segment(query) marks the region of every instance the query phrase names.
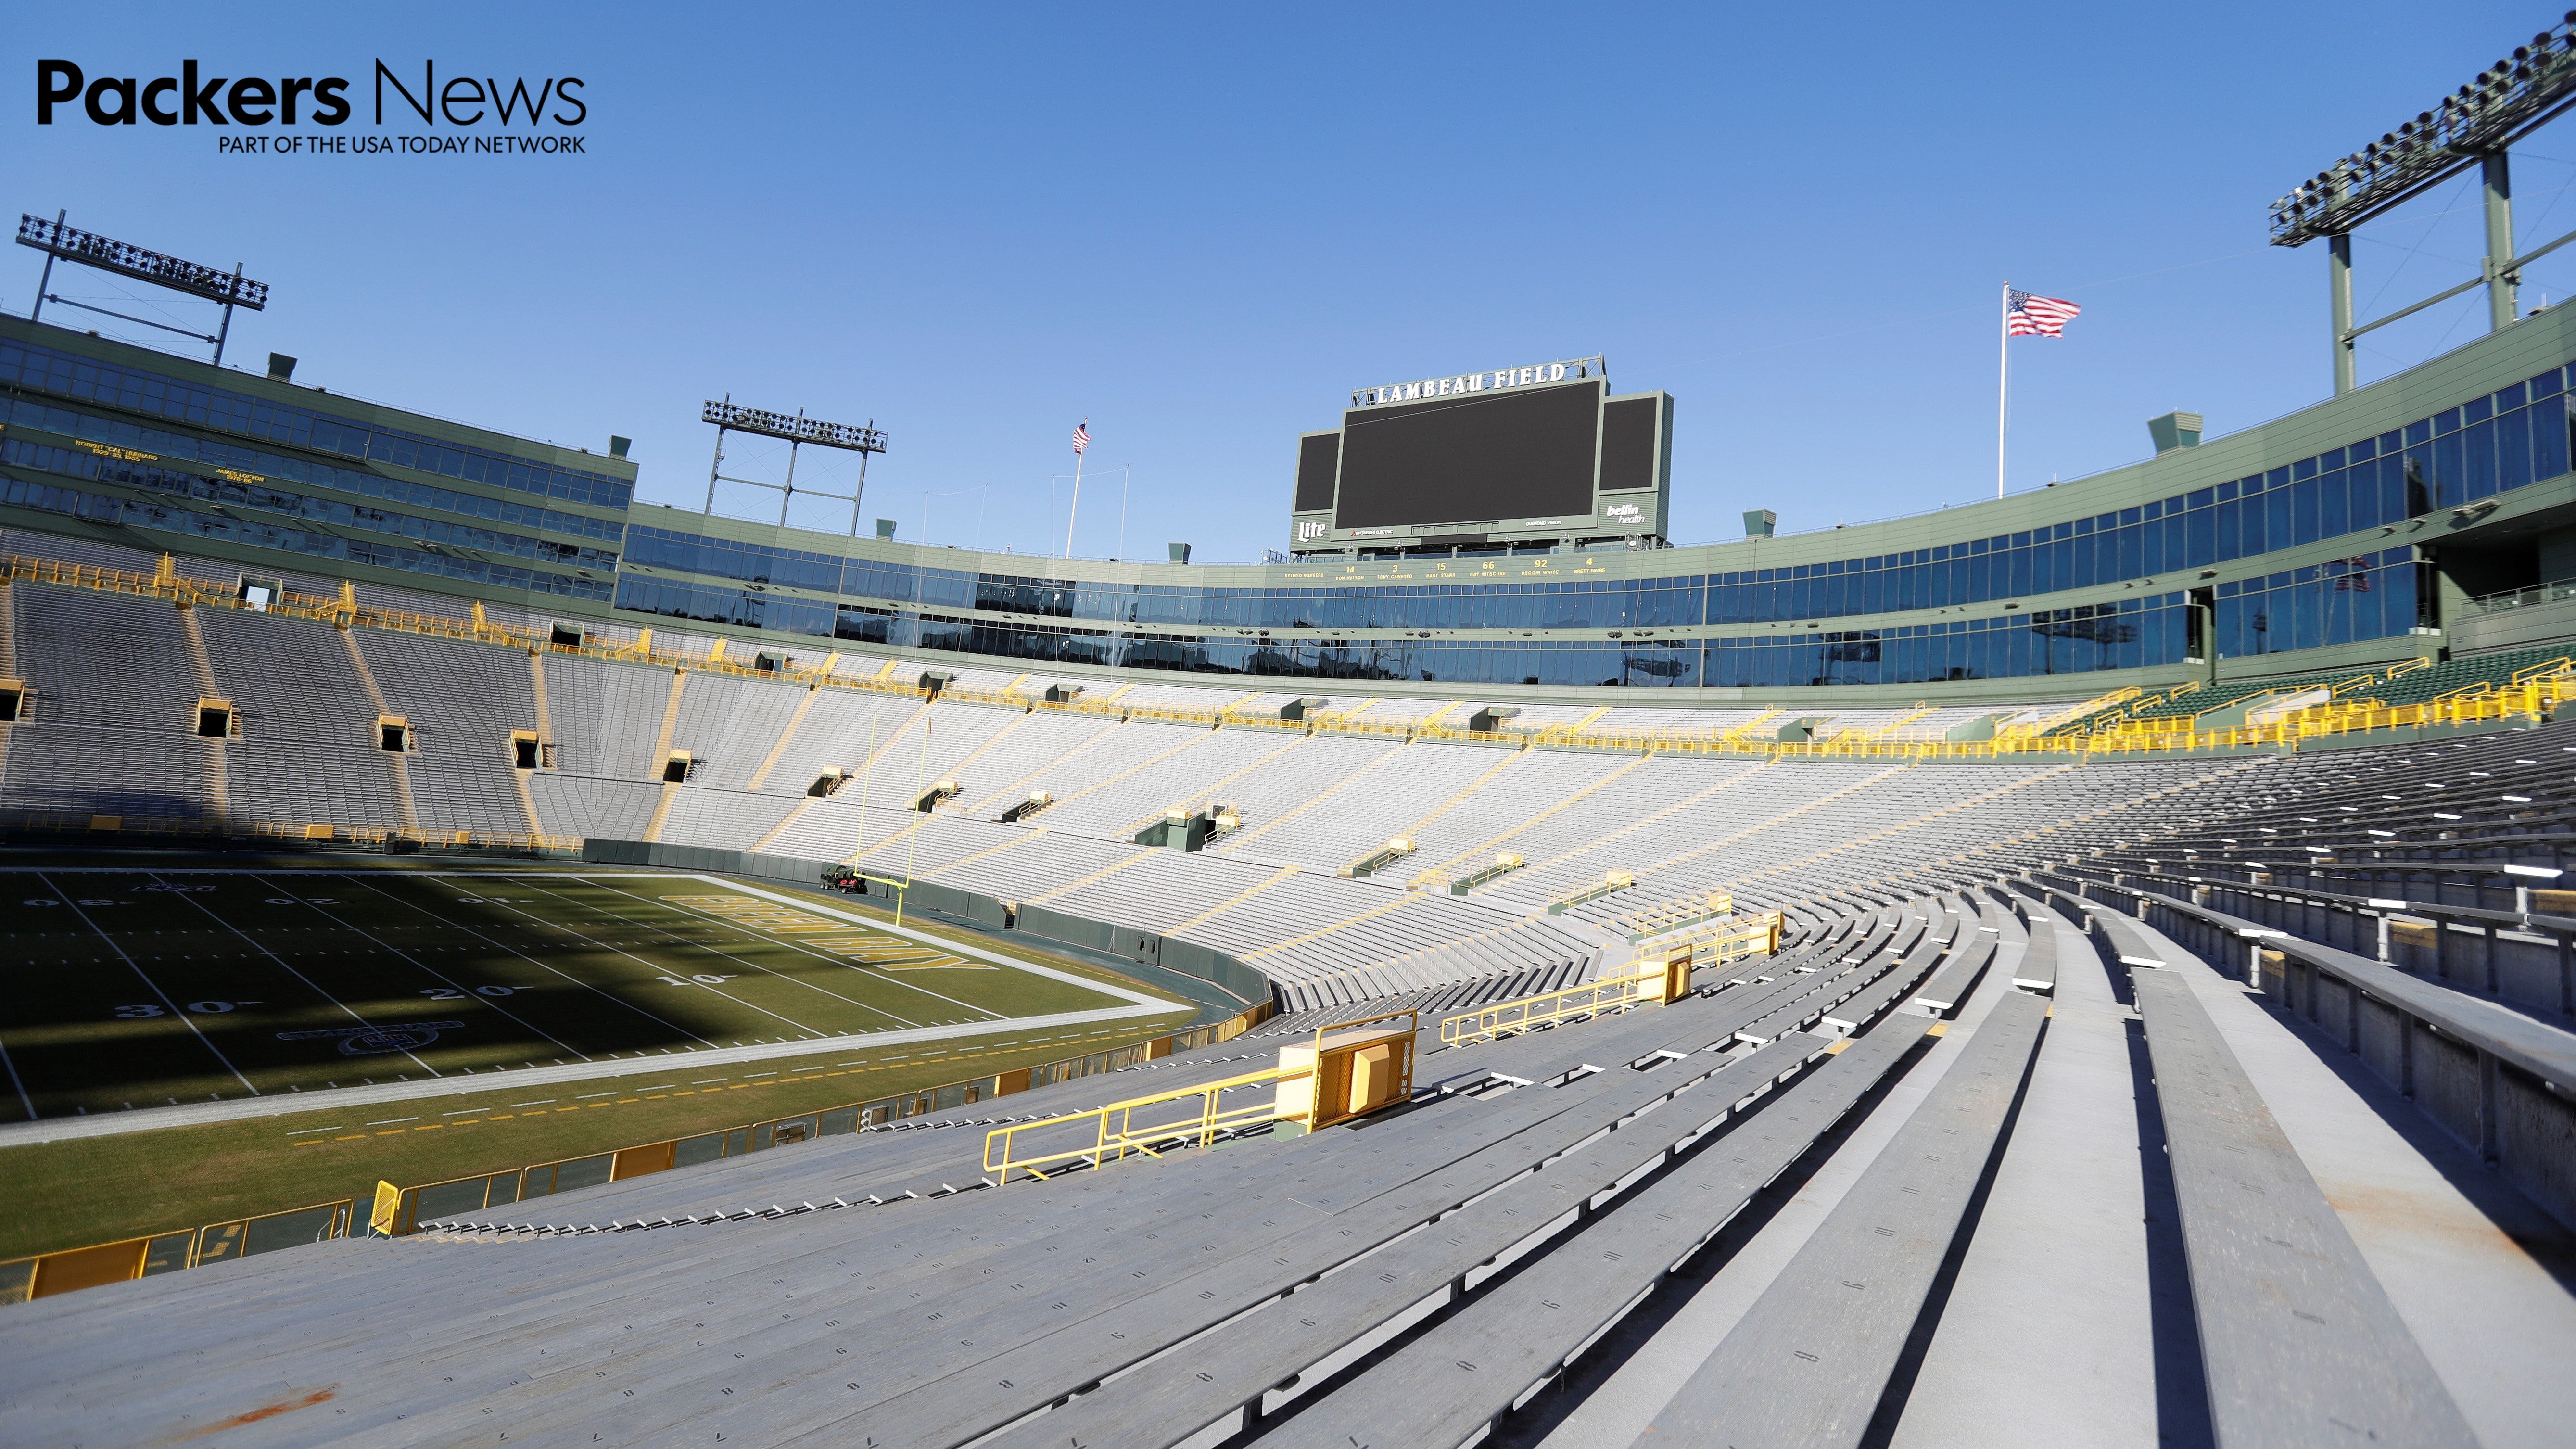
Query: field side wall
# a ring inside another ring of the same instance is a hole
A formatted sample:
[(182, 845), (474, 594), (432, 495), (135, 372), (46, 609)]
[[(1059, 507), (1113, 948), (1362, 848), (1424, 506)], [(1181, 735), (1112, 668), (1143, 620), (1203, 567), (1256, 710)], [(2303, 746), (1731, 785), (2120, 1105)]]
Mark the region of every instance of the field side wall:
[[(1210, 983), (1247, 1003), (1276, 1002), (1275, 989), (1267, 976), (1238, 959), (1199, 944), (1032, 905), (1022, 905), (930, 882), (914, 882), (905, 889), (908, 906), (1000, 930), (1170, 969)], [(811, 887), (834, 862), (728, 849), (594, 838), (583, 843), (585, 862), (736, 875)], [(886, 897), (891, 893), (871, 881), (868, 895)]]

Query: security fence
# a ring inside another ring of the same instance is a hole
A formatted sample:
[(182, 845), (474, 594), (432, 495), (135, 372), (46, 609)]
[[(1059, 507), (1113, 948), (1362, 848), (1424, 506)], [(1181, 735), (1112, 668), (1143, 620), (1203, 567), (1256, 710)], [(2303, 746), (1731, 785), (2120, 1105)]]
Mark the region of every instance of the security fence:
[(341, 1200), (207, 1225), (195, 1229), (151, 1235), (0, 1262), (0, 1305), (13, 1304), (108, 1283), (162, 1274), (349, 1235), (354, 1199)]

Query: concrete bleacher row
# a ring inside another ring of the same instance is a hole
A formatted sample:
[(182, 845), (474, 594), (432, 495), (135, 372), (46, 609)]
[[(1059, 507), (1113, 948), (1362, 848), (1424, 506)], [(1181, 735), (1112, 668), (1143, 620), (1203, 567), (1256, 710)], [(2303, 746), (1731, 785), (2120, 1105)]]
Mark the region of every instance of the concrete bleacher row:
[[(836, 690), (117, 598), (20, 581), (0, 591), (0, 640), (36, 695), (29, 722), (0, 728), (8, 805), (83, 813), (157, 789), (130, 813), (339, 812), (422, 828), (593, 834), (827, 857), (1206, 944), (1269, 973), (1289, 1013), (1224, 1046), (850, 1135), (497, 1209), (402, 1242), (328, 1243), (0, 1312), (0, 1410), (25, 1442), (165, 1442), (222, 1422), (227, 1443), (494, 1439), (624, 1442), (1357, 1443), (2558, 1444), (2576, 1400), (2556, 1362), (2576, 1336), (2576, 1192), (2576, 892), (2576, 725), (2369, 748), (2107, 764), (1728, 759), (1074, 715)], [(1564, 983), (1616, 950), (1624, 921), (1716, 889), (1790, 916), (1780, 956), (1701, 976), (1702, 996), (1448, 1052), (1427, 1021), (1414, 1104), (1363, 1125), (993, 1189), (981, 1179), (985, 1127), (1238, 1073), (1319, 1024), (1393, 1004), (1441, 1014)], [(1224, 802), (1244, 823), (1199, 853), (1136, 846), (1143, 823)], [(1419, 871), (1461, 876), (1502, 850), (1527, 862), (1466, 896), (1404, 888)], [(187, 726), (199, 693), (239, 703), (240, 736), (200, 742)], [(389, 760), (367, 738), (380, 707), (415, 724), (415, 749)], [(1416, 848), (1376, 878), (1338, 872), (1395, 834)], [(1635, 883), (1556, 917), (1545, 908), (1614, 869)], [(547, 769), (510, 768), (512, 730), (553, 746)], [(403, 1283), (401, 1335), (382, 1334), (384, 1282)], [(1053, 803), (1016, 826), (995, 817), (1036, 789)], [(689, 783), (664, 784), (665, 751), (690, 753)]]
[[(1771, 761), (1335, 734), (1087, 715), (863, 693), (567, 654), (529, 654), (474, 642), (217, 609), (174, 611), (149, 601), (30, 583), (12, 587), (21, 669), (36, 691), (0, 800), (57, 814), (201, 815), (485, 835), (632, 838), (847, 861), (1013, 899), (1063, 899), (1067, 908), (1197, 941), (1252, 961), (1284, 985), (1291, 1008), (1437, 990), (1475, 980), (1553, 981), (1582, 970), (1623, 914), (1718, 889), (1800, 920), (1885, 898), (1884, 884), (1976, 842), (2028, 833), (2096, 801), (2152, 799), (2177, 779), (2203, 783), (2242, 765)], [(72, 731), (140, 729), (159, 746), (186, 735), (190, 684), (241, 704), (242, 739), (166, 747), (195, 770), (118, 771), (112, 741)], [(1221, 804), (1243, 823), (1185, 862), (1128, 843), (1165, 811)], [(395, 759), (372, 749), (373, 695), (412, 724), (412, 750)], [(1141, 704), (1235, 705), (1242, 695), (1179, 684), (1142, 686)], [(1628, 889), (1557, 920), (1546, 909), (1617, 870), (1636, 877)], [(1457, 901), (1436, 884), (1479, 870), (1506, 851), (1526, 864)], [(1542, 727), (1673, 712), (1567, 706), (1528, 723)], [(1338, 875), (1396, 838), (1412, 852), (1367, 882)], [(510, 736), (541, 736), (545, 769), (514, 771)], [(995, 818), (1041, 791), (1049, 805), (1016, 827)], [(1359, 701), (1354, 718), (1420, 718), (1387, 701)], [(97, 646), (131, 666), (96, 674), (74, 665)], [(714, 641), (663, 635), (664, 649), (704, 658)], [(664, 773), (675, 754), (689, 757), (687, 785), (668, 790)], [(979, 675), (963, 683), (999, 692), (1031, 681)], [(911, 807), (945, 783), (956, 787), (924, 818)]]
[[(1642, 876), (1629, 900), (1688, 892), (1745, 868), (1747, 902), (1800, 911), (1821, 899), (1863, 900), (1875, 867), (1919, 864), (1903, 846), (1941, 847), (1938, 836), (2052, 820), (2044, 786), (1993, 786), (1997, 771), (2045, 775), (2054, 767), (1957, 763), (1884, 770), (1837, 809), (1834, 771), (1867, 773), (1867, 765), (1808, 762), (1768, 767), (1742, 790), (1689, 798), (1752, 767), (1742, 762), (1298, 733), (1053, 714), (806, 689), (799, 685), (564, 655), (518, 660), (512, 651), (370, 629), (350, 631), (356, 668), (375, 660), (389, 707), (414, 717), (414, 758), (322, 763), (367, 751), (353, 691), (308, 622), (202, 609), (217, 626), (182, 617), (178, 634), (142, 601), (29, 585), (24, 673), (60, 677), (93, 634), (113, 634), (146, 667), (112, 676), (148, 678), (169, 697), (108, 702), (39, 676), (35, 724), (104, 718), (163, 733), (187, 706), (176, 683), (188, 635), (207, 632), (199, 686), (246, 696), (243, 723), (264, 716), (239, 750), (191, 743), (199, 770), (157, 773), (150, 795), (119, 794), (117, 781), (62, 784), (46, 729), (17, 729), (27, 769), (10, 780), (11, 804), (66, 813), (296, 815), (359, 828), (577, 835), (632, 829), (639, 814), (658, 839), (829, 857), (859, 848), (848, 813), (804, 804), (825, 771), (850, 772), (835, 801), (908, 804), (946, 779), (961, 787), (939, 810), (989, 819), (1040, 790), (1054, 797), (1043, 822), (1057, 833), (1125, 838), (1169, 808), (1233, 807), (1245, 824), (1211, 853), (1332, 874), (1399, 835), (1416, 845), (1394, 876), (1467, 874), (1508, 849), (1533, 867), (1483, 889), (1508, 909), (1531, 911), (1615, 868)], [(545, 736), (549, 769), (600, 781), (659, 783), (669, 751), (690, 755), (692, 788), (792, 797), (789, 806), (693, 797), (645, 806), (627, 785), (565, 783), (524, 792), (507, 767), (507, 736), (518, 729)], [(1686, 716), (1754, 720), (1777, 712), (1531, 706), (1529, 724), (1637, 728)], [(1882, 784), (1923, 805), (1922, 828), (1852, 849), (1837, 828), (1851, 811), (1883, 825)], [(1144, 704), (1243, 705), (1233, 690), (1159, 684), (1115, 687)], [(139, 571), (157, 560), (100, 545), (19, 535), (21, 546)], [(329, 687), (306, 690), (261, 668), (258, 642), (275, 638), (279, 653), (320, 662)], [(1877, 711), (1818, 726), (1823, 735), (1879, 732), (1882, 716), (1922, 723), (1949, 712)], [(971, 670), (960, 682), (1033, 693), (1029, 677)], [(1367, 699), (1340, 711), (1355, 718), (1436, 717)], [(714, 653), (716, 641), (665, 633), (660, 647), (686, 658)], [(104, 609), (114, 627), (62, 627), (53, 614)], [(428, 612), (434, 596), (385, 594), (378, 602)], [(1782, 823), (1747, 832), (1727, 823), (1769, 809)], [(2087, 771), (2079, 797), (2107, 778)]]
[[(1881, 766), (1667, 757), (1506, 741), (1484, 744), (1088, 715), (870, 693), (327, 623), (23, 582), (8, 588), (17, 666), (33, 691), (28, 719), (14, 727), (0, 803), (41, 813), (322, 823), (348, 830), (635, 839), (833, 859), (1167, 933), (1242, 957), (1278, 981), (1290, 1009), (1499, 983), (1528, 989), (1577, 977), (1611, 944), (1607, 910), (1550, 919), (1551, 898), (1619, 869), (1640, 876), (1620, 906), (1703, 891), (1763, 863), (1747, 902), (1804, 910), (1886, 862), (1819, 859), (1845, 818), (1826, 807), (1856, 782), (1899, 781), (1894, 798), (1934, 816), (2032, 773), (2022, 766), (1952, 767), (1957, 779)], [(1242, 826), (1186, 858), (1131, 844), (1165, 810), (1231, 809)], [(238, 738), (200, 741), (188, 730), (196, 693), (236, 701)], [(1438, 889), (1508, 851), (1529, 867), (1462, 899)], [(1236, 704), (1236, 692), (1155, 684), (1139, 703)], [(1340, 873), (1399, 836), (1414, 847), (1397, 865), (1364, 882)], [(55, 540), (48, 550), (140, 573), (158, 560)], [(374, 747), (378, 712), (407, 719), (410, 749), (392, 756)], [(122, 769), (121, 734), (139, 730), (153, 766)], [(513, 735), (541, 741), (540, 769), (514, 769)], [(703, 659), (715, 642), (663, 635), (656, 648)], [(1346, 712), (1366, 718), (1419, 718), (1386, 701), (1360, 701)], [(1047, 807), (1016, 827), (995, 818), (1042, 791)], [(427, 614), (435, 598), (384, 594), (376, 604)], [(997, 694), (1027, 679), (959, 679)], [(665, 773), (684, 754), (688, 783), (671, 789)], [(1620, 713), (1592, 707), (1564, 724)]]
[[(1408, 1109), (1300, 1138), (1253, 1137), (995, 1189), (980, 1180), (985, 1129), (1240, 1074), (1290, 1036), (1260, 1036), (862, 1132), (442, 1219), (404, 1240), (331, 1242), (19, 1307), (0, 1316), (1, 1407), (25, 1442), (154, 1442), (221, 1421), (227, 1443), (499, 1442), (962, 1445), (2063, 1445), (2558, 1444), (2576, 1392), (2555, 1366), (2576, 1328), (2576, 1303), (2548, 1266), (2569, 1235), (2445, 1138), (2410, 1127), (2406, 1101), (2337, 1074), (2306, 1033), (2147, 922), (2018, 877), (1816, 922), (1775, 959), (1701, 972), (1691, 997), (1450, 1051), (1426, 1025)], [(403, 1283), (399, 1333), (372, 1291)]]

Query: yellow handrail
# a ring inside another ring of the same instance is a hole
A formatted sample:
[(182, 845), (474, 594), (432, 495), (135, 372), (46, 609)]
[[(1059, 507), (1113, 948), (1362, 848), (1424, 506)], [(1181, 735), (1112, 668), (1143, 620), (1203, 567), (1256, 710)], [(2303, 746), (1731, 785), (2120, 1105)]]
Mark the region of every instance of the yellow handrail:
[[(1042, 1166), (1086, 1160), (1094, 1169), (1134, 1152), (1154, 1158), (1180, 1146), (1210, 1146), (1220, 1132), (1284, 1120), (1276, 1096), (1249, 1106), (1225, 1109), (1218, 1105), (1224, 1091), (1315, 1076), (1322, 1067), (1324, 1041), (1328, 1033), (1403, 1017), (1418, 1026), (1418, 1010), (1398, 1010), (1318, 1026), (1307, 1064), (1266, 1068), (1191, 1087), (1174, 1089), (1036, 1121), (1009, 1124), (987, 1132), (983, 1165), (997, 1186), (1008, 1184), (1015, 1169), (1043, 1179)], [(1097, 1124), (1092, 1145), (1021, 1156), (1016, 1151), (1018, 1134), (1062, 1128), (1088, 1121)], [(1137, 1125), (1134, 1115), (1138, 1110), (1193, 1098), (1199, 1103), (1194, 1115)], [(1316, 1125), (1325, 1105), (1315, 1093), (1302, 1119), (1310, 1130)]]
[[(1502, 1035), (1566, 1023), (1569, 1019), (1622, 1011), (1649, 1001), (1663, 1003), (1688, 990), (1688, 971), (1702, 964), (1712, 964), (1776, 953), (1782, 917), (1774, 911), (1736, 930), (1701, 939), (1687, 939), (1665, 948), (1663, 959), (1626, 974), (1500, 1003), (1445, 1019), (1439, 1027), (1443, 1046), (1462, 1046), (1495, 1039)], [(1760, 950), (1716, 952), (1703, 958), (1702, 947), (1727, 943), (1742, 944), (1762, 940)], [(1678, 966), (1683, 973), (1676, 987), (1672, 974)]]
[(1569, 1020), (1622, 1011), (1648, 1001), (1663, 1001), (1661, 990), (1668, 968), (1659, 963), (1641, 971), (1496, 1004), (1446, 1019), (1439, 1025), (1443, 1046), (1462, 1046), (1495, 1039), (1503, 1035), (1561, 1024)]
[(0, 809), (0, 828), (45, 832), (210, 836), (241, 836), (308, 841), (322, 840), (378, 845), (401, 840), (424, 845), (465, 846), (491, 849), (577, 851), (584, 837), (546, 834), (500, 834), (458, 831), (420, 831), (391, 827), (342, 825), (326, 822), (279, 822), (217, 818), (151, 817)]

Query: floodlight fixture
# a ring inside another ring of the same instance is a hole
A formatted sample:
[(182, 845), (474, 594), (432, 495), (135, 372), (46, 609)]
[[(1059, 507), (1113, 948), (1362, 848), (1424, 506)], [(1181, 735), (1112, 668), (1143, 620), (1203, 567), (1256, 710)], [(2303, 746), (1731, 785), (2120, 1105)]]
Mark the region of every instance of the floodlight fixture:
[[(2490, 330), (2500, 330), (2518, 320), (2518, 280), (2522, 267), (2576, 239), (2576, 231), (2517, 255), (2513, 238), (2509, 154), (2511, 145), (2576, 104), (2576, 11), (2569, 11), (2557, 27), (2540, 33), (2438, 103), (2275, 200), (2270, 212), (2271, 243), (2292, 248), (2323, 237), (2329, 242), (2329, 293), (2335, 391), (2339, 396), (2358, 385), (2354, 343), (2359, 336), (2482, 286), (2488, 290)], [(2480, 275), (2366, 323), (2356, 323), (2351, 303), (2351, 229), (2474, 166), (2482, 173), (2486, 247)]]
[(2339, 234), (2501, 151), (2576, 102), (2576, 11), (2570, 11), (2559, 26), (2539, 34), (2428, 110), (2328, 168), (2272, 203), (2272, 244), (2295, 247), (2320, 237)]
[(702, 420), (723, 429), (773, 437), (799, 444), (807, 443), (858, 452), (885, 452), (885, 435), (871, 424), (863, 426), (832, 423), (806, 417), (801, 409), (794, 416), (732, 404), (729, 398), (721, 401), (708, 401), (703, 404)]
[[(704, 513), (712, 517), (717, 482), (729, 482), (781, 492), (780, 526), (785, 526), (796, 489), (793, 480), (799, 450), (807, 443), (860, 454), (859, 479), (851, 494), (844, 495), (821, 490), (804, 490), (811, 495), (852, 503), (850, 535), (856, 537), (869, 454), (886, 452), (886, 435), (871, 422), (864, 425), (839, 424), (807, 417), (801, 409), (792, 415), (732, 404), (729, 393), (725, 399), (705, 401), (701, 420), (718, 428)], [(742, 432), (789, 441), (790, 455), (783, 484), (722, 475), (724, 435), (728, 432)]]
[[(270, 286), (244, 277), (240, 264), (230, 271), (181, 259), (66, 225), (67, 211), (60, 211), (52, 222), (31, 214), (22, 214), (16, 242), (44, 252), (46, 259), (30, 321), (40, 320), (42, 305), (48, 301), (187, 336), (214, 345), (214, 362), (219, 366), (233, 309), (264, 310)], [(49, 294), (50, 273), (56, 260), (78, 264), (223, 305), (223, 324), (216, 334), (203, 334)]]

